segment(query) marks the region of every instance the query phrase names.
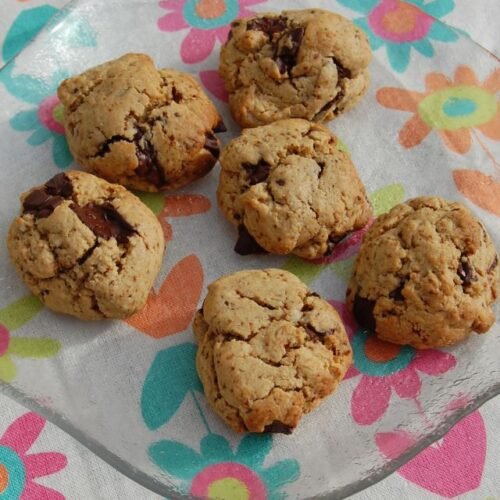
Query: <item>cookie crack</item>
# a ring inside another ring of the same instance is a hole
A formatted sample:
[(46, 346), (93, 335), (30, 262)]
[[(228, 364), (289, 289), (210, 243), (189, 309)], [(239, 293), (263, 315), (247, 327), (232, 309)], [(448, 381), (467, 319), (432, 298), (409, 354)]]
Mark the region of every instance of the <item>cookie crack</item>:
[(269, 310), (277, 310), (277, 308), (268, 304), (262, 300), (257, 297), (251, 297), (247, 295), (245, 295), (241, 292), (239, 290), (235, 290), (235, 293), (241, 298), (250, 300), (260, 306)]

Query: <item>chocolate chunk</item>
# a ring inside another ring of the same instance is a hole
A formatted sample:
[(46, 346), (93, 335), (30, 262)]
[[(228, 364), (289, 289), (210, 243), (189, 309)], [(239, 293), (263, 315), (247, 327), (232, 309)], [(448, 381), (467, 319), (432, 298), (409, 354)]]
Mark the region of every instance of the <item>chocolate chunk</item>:
[(33, 214), (37, 218), (45, 218), (52, 214), (55, 208), (65, 200), (60, 196), (53, 196), (45, 192), (44, 189), (36, 189), (27, 196), (23, 202), (23, 213)]
[(206, 134), (206, 138), (204, 148), (207, 149), (217, 160), (219, 157), (220, 151), (218, 139), (216, 137), (212, 132), (207, 132)]
[(295, 66), (297, 54), (305, 31), (303, 27), (298, 27), (291, 30), (280, 38), (274, 57), (282, 74), (288, 71), (288, 72)]
[(402, 295), (402, 291), (406, 283), (406, 280), (402, 280), (396, 288), (389, 293), (389, 298), (390, 298), (396, 301), (404, 301), (404, 296)]
[(261, 31), (265, 33), (270, 37), (274, 34), (285, 30), (287, 26), (287, 18), (283, 16), (279, 16), (277, 17), (266, 17), (256, 18), (249, 21), (247, 25), (247, 30), (252, 30)]
[(73, 193), (73, 187), (71, 182), (65, 173), (60, 173), (55, 176), (45, 183), (45, 191), (49, 194), (55, 196), (57, 195), (67, 199), (70, 198)]
[(133, 228), (121, 215), (112, 204), (108, 203), (101, 205), (97, 205), (92, 202), (82, 207), (75, 204), (71, 204), (71, 208), (85, 225), (91, 229), (96, 236), (106, 239), (113, 237), (121, 244), (125, 244), (131, 235), (136, 232)]
[(322, 120), (325, 115), (332, 109), (343, 99), (344, 95), (343, 91), (341, 89), (336, 96), (332, 99), (323, 105), (318, 112), (314, 115), (313, 120), (314, 121)]
[(310, 304), (304, 304), (301, 310), (303, 312), (308, 312), (313, 310), (313, 306)]
[(213, 129), (213, 132), (216, 133), (226, 132), (227, 131), (227, 127), (226, 127), (224, 122), (221, 118), (220, 120), (215, 126)]
[(290, 435), (294, 428), (275, 419), (272, 423), (266, 426), (265, 427), (263, 432), (266, 433), (280, 433)]
[(317, 330), (310, 324), (304, 324), (306, 325), (302, 325), (304, 329), (312, 341), (324, 343), (325, 336), (329, 335), (333, 332), (329, 331), (325, 332), (321, 332)]
[(242, 163), (242, 167), (246, 172), (249, 177), (249, 181), (250, 185), (254, 185), (264, 181), (268, 178), (270, 171), (270, 166), (268, 163), (261, 159), (257, 164), (253, 164), (248, 162)]
[(240, 255), (263, 254), (269, 253), (259, 245), (248, 231), (244, 225), (240, 225), (238, 229), (239, 235), (237, 242), (233, 250)]
[(350, 70), (346, 68), (334, 57), (332, 57), (332, 59), (337, 68), (338, 73), (338, 77), (339, 79), (344, 78), (351, 78), (352, 75)]
[(179, 103), (182, 101), (183, 97), (182, 93), (181, 92), (177, 90), (175, 86), (173, 86), (172, 91), (172, 96), (173, 100), (177, 103)]
[(457, 272), (459, 277), (462, 282), (462, 287), (467, 287), (471, 285), (473, 280), (474, 282), (477, 278), (474, 276), (474, 272), (472, 267), (467, 259), (462, 256), (458, 265)]
[(135, 172), (138, 176), (143, 177), (154, 185), (158, 187), (164, 186), (167, 183), (164, 170), (159, 163), (156, 152), (150, 141), (144, 138), (145, 133), (140, 129), (135, 135), (133, 140), (136, 147), (136, 155), (138, 162), (138, 166), (135, 170)]
[(487, 273), (489, 273), (493, 271), (496, 267), (498, 263), (498, 257), (499, 256), (495, 255), (494, 259), (490, 265), (487, 270)]
[(356, 294), (354, 300), (353, 309), (353, 313), (356, 319), (360, 326), (369, 330), (375, 331), (376, 322), (374, 316), (374, 310), (376, 301), (364, 298)]
[(329, 235), (327, 242), (327, 249), (324, 254), (324, 256), (328, 256), (332, 254), (337, 244), (347, 237), (350, 233), (350, 232), (343, 235), (334, 235), (333, 233)]

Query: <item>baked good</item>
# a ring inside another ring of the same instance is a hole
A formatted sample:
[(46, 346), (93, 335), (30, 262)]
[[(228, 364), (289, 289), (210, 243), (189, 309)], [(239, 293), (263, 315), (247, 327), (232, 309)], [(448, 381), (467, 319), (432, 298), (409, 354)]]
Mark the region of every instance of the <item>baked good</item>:
[(202, 309), (197, 312), (193, 327), (198, 343), (196, 362), (207, 400), (216, 412), (236, 431), (291, 433), (303, 415), (318, 406), (323, 399), (334, 391), (351, 364), (352, 352), (345, 329), (337, 312), (330, 304), (311, 291), (292, 273), (276, 269), (241, 271), (221, 278), (210, 285)]
[(7, 242), (12, 261), (22, 279), (36, 296), (50, 309), (84, 319), (127, 318), (145, 305), (149, 292), (162, 263), (164, 248), (164, 239), (161, 227), (156, 217), (137, 197), (121, 186), (112, 184), (85, 172), (70, 171), (57, 175), (41, 186), (37, 186), (21, 196), (22, 213), (11, 223)]
[(492, 306), (497, 297), (500, 273), (497, 253), (483, 224), (463, 205), (436, 197), (419, 197), (396, 206), (388, 213), (379, 217), (365, 235), (347, 291), (347, 302), (360, 325), (375, 332), (381, 339), (398, 344), (407, 344), (417, 348), (431, 348), (454, 344), (466, 338), (473, 331), (484, 334), (495, 321)]
[(219, 70), (229, 94), (230, 109), (235, 120), (243, 127), (252, 127), (287, 118), (301, 118), (321, 122), (330, 120), (356, 105), (368, 88), (369, 80), (368, 66), (371, 59), (370, 45), (363, 31), (341, 15), (321, 9), (283, 11), (279, 13), (263, 13), (253, 17), (233, 21), (228, 39), (221, 49)]
[(348, 154), (339, 150), (336, 137), (323, 125), (300, 119), (288, 119), (264, 126), (243, 130), (242, 135), (229, 143), (220, 154), (221, 171), (217, 195), (220, 208), (228, 220), (239, 227), (240, 236), (235, 249), (240, 254), (254, 253), (265, 250), (272, 253), (285, 254), (293, 253), (304, 258), (311, 259), (329, 254), (337, 243), (350, 232), (365, 226), (371, 215), (371, 208), (366, 196), (365, 189)]
[(209, 172), (216, 162), (219, 154), (219, 142), (214, 133), (225, 130), (223, 122), (216, 109), (195, 79), (190, 75), (171, 69), (157, 70), (151, 58), (143, 54), (126, 54), (120, 58), (92, 68), (79, 75), (63, 81), (58, 90), (58, 95), (64, 106), (64, 119), (66, 135), (70, 150), (78, 163), (86, 169), (108, 180), (134, 189), (149, 191), (178, 188), (195, 180)]

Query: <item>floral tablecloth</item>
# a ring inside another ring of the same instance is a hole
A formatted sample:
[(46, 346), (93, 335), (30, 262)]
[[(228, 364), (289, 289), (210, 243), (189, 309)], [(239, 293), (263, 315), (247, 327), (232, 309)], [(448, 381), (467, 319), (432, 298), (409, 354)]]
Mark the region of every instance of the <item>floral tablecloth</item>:
[[(121, 475), (55, 426), (0, 394), (0, 499), (49, 500), (64, 499), (151, 499), (159, 497)], [(442, 439), (428, 448), (385, 480), (356, 495), (356, 499), (419, 498), (453, 498), (493, 500), (500, 497), (500, 397), (493, 400), (461, 421)], [(500, 39), (497, 28), (500, 17), (500, 2), (496, 0), (366, 0), (335, 0), (341, 5), (355, 11), (358, 24), (368, 33), (373, 50), (385, 51), (393, 71), (404, 71), (416, 51), (425, 57), (433, 57), (433, 43), (448, 43), (451, 36), (446, 28), (432, 30), (406, 40), (404, 36), (406, 24), (415, 22), (415, 6), (444, 22), (468, 33), (473, 40), (494, 54), (500, 54)], [(0, 22), (1, 65), (14, 57), (65, 4), (66, 0), (2, 0)], [(190, 27), (190, 20), (182, 17), (181, 1), (167, 0), (159, 3), (167, 12), (157, 23), (163, 31), (186, 31), (180, 57), (187, 63), (203, 60), (226, 35), (225, 29), (205, 31)], [(32, 125), (32, 141), (39, 143), (52, 139), (54, 162), (64, 168), (72, 161), (61, 135), (60, 124), (41, 108), (32, 115), (38, 115), (40, 122), (31, 120), (28, 115), (14, 123), (21, 131)], [(0, 378), (8, 380), (15, 368), (9, 357), (30, 356), (31, 351), (48, 356), (58, 351), (57, 344), (47, 343), (31, 347), (29, 342), (10, 344), (8, 353), (3, 348), (5, 333), (0, 329)], [(432, 130), (415, 115), (400, 132), (400, 143), (409, 149), (420, 143)], [(489, 197), (481, 193), (462, 193), (478, 205), (499, 215), (500, 185), (496, 179), (489, 184), (496, 195)], [(398, 3), (398, 17), (378, 31), (366, 22), (373, 11)], [(447, 146), (459, 155), (467, 152), (471, 139), (467, 128), (442, 137)], [(388, 93), (380, 93), (379, 102), (384, 106), (408, 112), (403, 98)], [(500, 140), (498, 111), (493, 124), (480, 130), (490, 140)], [(493, 77), (481, 84), (497, 93), (500, 85)], [(246, 7), (259, 2), (255, 0), (239, 0), (239, 10), (244, 16)], [(455, 79), (476, 79), (473, 73), (462, 70), (454, 75)], [(483, 142), (483, 147), (498, 175), (499, 164)], [(224, 0), (206, 0), (204, 4), (211, 4), (216, 10), (224, 6)], [(210, 89), (212, 74), (207, 74), (204, 83)], [(43, 105), (53, 111), (49, 102)], [(331, 0), (334, 11), (336, 2)]]

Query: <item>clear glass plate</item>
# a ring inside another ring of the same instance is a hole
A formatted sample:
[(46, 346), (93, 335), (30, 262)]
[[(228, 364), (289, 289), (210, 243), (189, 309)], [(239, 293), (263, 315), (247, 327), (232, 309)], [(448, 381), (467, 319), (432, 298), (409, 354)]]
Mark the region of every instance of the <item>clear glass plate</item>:
[[(207, 284), (221, 275), (242, 268), (283, 267), (292, 271), (343, 311), (345, 288), (361, 234), (355, 234), (341, 244), (328, 260), (315, 263), (269, 256), (240, 257), (233, 252), (236, 233), (218, 213), (214, 195), (219, 167), (204, 179), (175, 194), (142, 196), (162, 221), (168, 244), (164, 264), (146, 311), (127, 322), (85, 323), (51, 313), (30, 296), (10, 265), (5, 245), (0, 246), (0, 369), (1, 389), (61, 427), (121, 472), (161, 495), (175, 497), (207, 494), (230, 497), (246, 491), (259, 498), (345, 497), (383, 478), (445, 433), (457, 421), (500, 391), (500, 330), (498, 321), (488, 335), (476, 336), (451, 350), (422, 352), (388, 346), (370, 338), (346, 316), (355, 352), (355, 365), (336, 394), (305, 418), (293, 435), (241, 436), (230, 432), (206, 404), (193, 363), (195, 348), (190, 322), (205, 293)], [(376, 216), (403, 199), (425, 194), (435, 194), (464, 202), (484, 221), (498, 248), (500, 231), (495, 162), (495, 80), (496, 59), (472, 41), (425, 15), (419, 22), (429, 40), (402, 49), (386, 46), (375, 49), (370, 91), (356, 109), (330, 124), (349, 150), (370, 193)], [(92, 0), (73, 2), (14, 60), (0, 71), (0, 150), (3, 156), (0, 177), (1, 240), (5, 240), (9, 223), (18, 211), (18, 194), (73, 164), (63, 137), (55, 91), (60, 79), (127, 52), (148, 52), (160, 67), (173, 67), (193, 74), (203, 82), (228, 124), (225, 143), (239, 132), (229, 115), (224, 92), (216, 75), (219, 47), (231, 18), (254, 11), (311, 6), (310, 2), (249, 0), (200, 3), (190, 0), (156, 2)], [(313, 6), (335, 9), (366, 26), (366, 15), (330, 1), (316, 1)], [(374, 47), (382, 43), (372, 38)]]

